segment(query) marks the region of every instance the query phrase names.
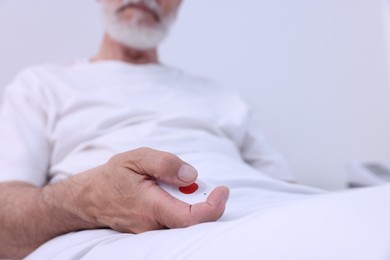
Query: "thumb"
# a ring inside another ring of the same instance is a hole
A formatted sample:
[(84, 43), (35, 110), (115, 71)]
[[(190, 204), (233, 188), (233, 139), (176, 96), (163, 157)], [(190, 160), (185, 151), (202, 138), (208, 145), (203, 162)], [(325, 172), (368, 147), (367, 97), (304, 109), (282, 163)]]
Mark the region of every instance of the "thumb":
[(123, 163), (125, 167), (139, 174), (148, 176), (176, 186), (178, 187), (187, 186), (193, 183), (198, 178), (198, 174), (195, 168), (183, 161), (177, 156), (173, 154), (148, 148), (141, 148), (137, 149), (117, 155), (121, 158), (119, 160)]
[(220, 186), (213, 190), (207, 199), (207, 201), (191, 205), (183, 202), (171, 196), (160, 189), (156, 190), (154, 196), (158, 197), (160, 203), (156, 203), (157, 208), (154, 208), (156, 217), (159, 223), (169, 228), (182, 228), (202, 223), (216, 221), (223, 215), (229, 195), (229, 188)]

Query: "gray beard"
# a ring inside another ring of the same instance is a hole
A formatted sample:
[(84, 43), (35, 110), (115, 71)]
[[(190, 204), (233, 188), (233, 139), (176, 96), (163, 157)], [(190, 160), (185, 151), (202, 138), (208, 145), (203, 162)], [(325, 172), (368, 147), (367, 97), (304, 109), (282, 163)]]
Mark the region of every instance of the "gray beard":
[[(166, 37), (172, 24), (176, 18), (173, 16), (163, 19), (157, 26), (149, 26), (140, 24), (140, 20), (142, 19), (143, 13), (135, 13), (133, 18), (129, 21), (121, 21), (116, 13), (116, 10), (103, 10), (103, 23), (106, 33), (114, 40), (128, 47), (141, 50), (154, 49), (160, 45)], [(141, 1), (139, 0), (125, 0), (123, 4), (143, 2), (151, 9), (159, 13), (158, 6), (152, 4), (156, 2), (152, 0)]]

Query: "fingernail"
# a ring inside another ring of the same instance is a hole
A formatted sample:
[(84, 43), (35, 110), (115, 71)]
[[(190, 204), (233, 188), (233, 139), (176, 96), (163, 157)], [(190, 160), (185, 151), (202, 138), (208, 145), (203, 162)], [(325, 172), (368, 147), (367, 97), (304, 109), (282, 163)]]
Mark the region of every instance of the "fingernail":
[(197, 171), (191, 166), (184, 164), (183, 164), (179, 170), (178, 174), (178, 178), (182, 181), (187, 182), (194, 181), (197, 177)]

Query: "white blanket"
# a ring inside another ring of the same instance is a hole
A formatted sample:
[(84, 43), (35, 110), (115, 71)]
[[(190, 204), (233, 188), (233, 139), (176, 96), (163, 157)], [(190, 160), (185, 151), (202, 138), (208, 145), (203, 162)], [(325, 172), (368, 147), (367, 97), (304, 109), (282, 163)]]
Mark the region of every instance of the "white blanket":
[[(215, 223), (207, 223), (183, 229), (165, 230), (144, 233), (139, 235), (121, 234), (111, 230), (96, 230), (76, 232), (59, 237), (45, 244), (26, 259), (157, 259), (242, 259), (303, 260), (343, 260), (347, 259), (360, 260), (390, 260), (390, 185), (347, 192), (322, 194), (302, 197), (291, 195), (289, 200), (279, 201), (279, 193), (273, 192), (264, 192), (271, 202), (260, 207), (251, 214), (239, 216), (228, 210), (224, 218)], [(245, 208), (250, 204), (242, 199)]]

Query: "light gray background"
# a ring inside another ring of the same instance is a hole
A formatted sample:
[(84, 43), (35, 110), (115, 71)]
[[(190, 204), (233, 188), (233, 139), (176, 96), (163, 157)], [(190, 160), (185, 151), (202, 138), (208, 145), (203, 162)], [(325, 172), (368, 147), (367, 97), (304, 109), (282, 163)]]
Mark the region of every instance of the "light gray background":
[[(390, 162), (390, 90), (387, 77), (386, 58), (386, 8), (384, 0), (270, 0), (266, 1), (252, 0), (229, 1), (225, 0), (197, 1), (186, 0), (177, 24), (168, 40), (164, 43), (161, 53), (164, 62), (181, 68), (195, 74), (210, 77), (240, 91), (249, 101), (255, 109), (269, 138), (286, 156), (301, 183), (331, 189), (344, 188), (346, 175), (345, 164), (351, 160), (374, 160)], [(101, 35), (98, 5), (92, 0), (0, 0), (0, 89), (15, 76), (18, 70), (28, 65), (50, 61), (65, 61), (88, 57), (96, 52)]]

